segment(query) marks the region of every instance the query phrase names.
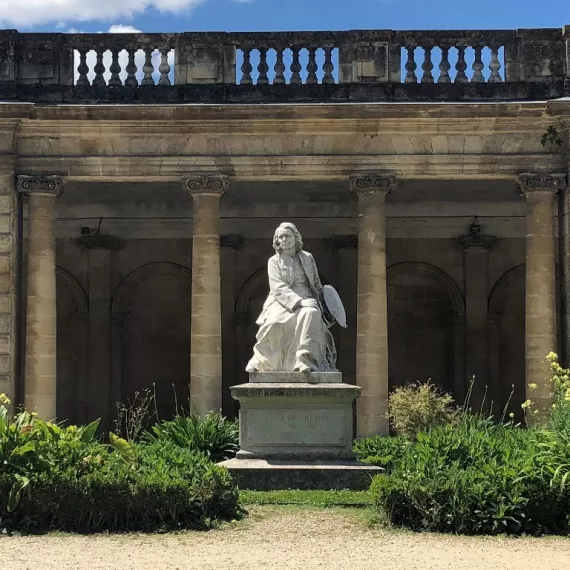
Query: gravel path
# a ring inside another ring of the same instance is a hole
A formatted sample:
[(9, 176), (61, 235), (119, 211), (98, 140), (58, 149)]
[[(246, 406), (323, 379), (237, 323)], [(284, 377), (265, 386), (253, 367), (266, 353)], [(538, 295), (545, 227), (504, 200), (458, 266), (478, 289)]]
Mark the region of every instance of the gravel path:
[(0, 570), (39, 570), (116, 570), (257, 569), (298, 569), (307, 570), (315, 568), (361, 570), (384, 568), (395, 570), (465, 569), (482, 570), (502, 568), (522, 570), (568, 570), (570, 566), (570, 539), (562, 538), (525, 539), (450, 537), (366, 528), (354, 512), (326, 510), (279, 509), (272, 507), (252, 508), (248, 519), (205, 534), (196, 532), (164, 535), (129, 535), (93, 536), (53, 535), (38, 537), (0, 537)]

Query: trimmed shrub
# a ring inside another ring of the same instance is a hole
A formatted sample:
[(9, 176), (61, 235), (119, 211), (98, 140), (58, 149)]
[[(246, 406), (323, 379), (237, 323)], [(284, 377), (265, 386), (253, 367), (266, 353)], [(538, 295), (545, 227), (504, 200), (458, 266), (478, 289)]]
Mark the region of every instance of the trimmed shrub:
[[(114, 453), (105, 458), (92, 460), (98, 467), (78, 477), (71, 469), (39, 473), (30, 486), (31, 493), (24, 493), (17, 508), (12, 513), (2, 512), (1, 525), (9, 530), (35, 532), (55, 529), (76, 532), (111, 531), (158, 531), (208, 528), (214, 520), (236, 517), (238, 510), (238, 492), (227, 470), (212, 464), (204, 455), (170, 445), (138, 447), (136, 463), (127, 464)], [(0, 497), (5, 497), (12, 482), (3, 475), (0, 479)]]
[(183, 448), (168, 440), (142, 444), (132, 444), (110, 433), (110, 445), (100, 443), (96, 437), (98, 422), (82, 427), (63, 427), (39, 420), (32, 414), (24, 411), (9, 418), (6, 402), (2, 401), (0, 407), (0, 530), (38, 532), (56, 529), (80, 532), (100, 531), (169, 530), (188, 528), (207, 528), (217, 519), (234, 518), (238, 513), (238, 492), (227, 470), (213, 464), (204, 453)]
[(539, 450), (548, 440), (548, 435), (539, 431), (523, 430), (510, 424), (496, 425), (491, 419), (464, 414), (457, 425), (443, 425), (417, 435), (417, 441), (395, 466), (390, 476), (380, 475), (374, 479), (371, 489), (374, 504), (390, 522), (417, 530), (474, 534), (569, 533), (570, 493), (568, 488), (562, 489), (552, 486), (549, 476), (532, 464)]
[(453, 407), (453, 398), (448, 394), (440, 392), (438, 388), (428, 381), (427, 383), (418, 383), (396, 388), (391, 394), (389, 399), (388, 412), (390, 423), (395, 433), (412, 441), (418, 433), (427, 431), (437, 425), (457, 423), (458, 413)]
[(170, 441), (180, 447), (201, 452), (208, 456), (215, 463), (234, 457), (239, 449), (238, 441), (239, 431), (237, 422), (228, 420), (220, 414), (215, 412), (211, 412), (203, 416), (188, 416), (178, 415), (173, 420), (161, 422), (152, 427), (151, 431), (146, 433), (144, 439), (150, 442), (157, 442)]
[(359, 439), (355, 441), (353, 449), (357, 459), (369, 464), (385, 468), (388, 473), (392, 471), (396, 463), (401, 460), (404, 455), (412, 444), (409, 440), (401, 436), (388, 437), (378, 436)]

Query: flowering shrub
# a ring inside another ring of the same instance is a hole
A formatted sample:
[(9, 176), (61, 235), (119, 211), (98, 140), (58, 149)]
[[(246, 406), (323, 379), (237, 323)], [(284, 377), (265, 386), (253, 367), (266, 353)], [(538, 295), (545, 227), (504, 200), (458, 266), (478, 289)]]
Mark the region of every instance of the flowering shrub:
[(424, 431), (441, 424), (454, 423), (457, 418), (457, 413), (453, 406), (454, 399), (449, 394), (441, 393), (437, 387), (431, 383), (427, 382), (408, 385), (396, 388), (390, 395), (388, 412), (390, 423), (396, 434), (409, 439), (414, 439), (417, 433)]

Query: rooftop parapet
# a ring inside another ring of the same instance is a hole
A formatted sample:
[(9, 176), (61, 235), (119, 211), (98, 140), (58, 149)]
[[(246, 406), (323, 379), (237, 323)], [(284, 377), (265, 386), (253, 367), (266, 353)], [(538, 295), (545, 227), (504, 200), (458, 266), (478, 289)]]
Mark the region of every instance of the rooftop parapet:
[(389, 30), (322, 32), (131, 34), (44, 34), (20, 33), (15, 30), (0, 30), (0, 99), (48, 103), (175, 103), (180, 102), (237, 103), (397, 101), (516, 101), (555, 98), (570, 95), (570, 25), (561, 29), (402, 31)]

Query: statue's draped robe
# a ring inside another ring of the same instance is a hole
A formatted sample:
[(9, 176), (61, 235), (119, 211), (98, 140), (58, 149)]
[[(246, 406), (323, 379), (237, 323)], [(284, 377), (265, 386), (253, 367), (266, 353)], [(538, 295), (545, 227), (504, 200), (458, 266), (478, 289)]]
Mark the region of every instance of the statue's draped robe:
[(321, 309), (299, 306), (303, 299), (314, 298), (320, 304), (322, 286), (313, 256), (309, 253), (301, 250), (293, 257), (281, 252), (271, 257), (268, 262), (268, 272), (270, 292), (264, 304), (262, 312), (256, 322), (260, 327), (257, 333), (253, 356), (247, 366), (247, 371), (336, 371), (336, 352), (333, 338), (321, 315)]

